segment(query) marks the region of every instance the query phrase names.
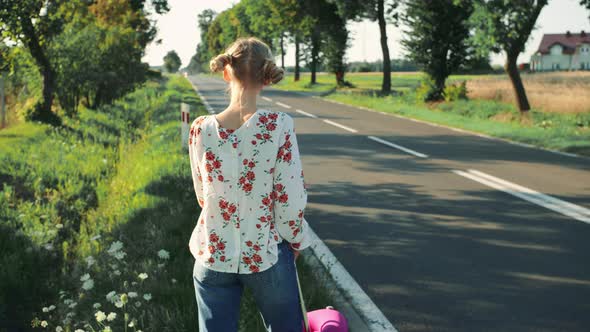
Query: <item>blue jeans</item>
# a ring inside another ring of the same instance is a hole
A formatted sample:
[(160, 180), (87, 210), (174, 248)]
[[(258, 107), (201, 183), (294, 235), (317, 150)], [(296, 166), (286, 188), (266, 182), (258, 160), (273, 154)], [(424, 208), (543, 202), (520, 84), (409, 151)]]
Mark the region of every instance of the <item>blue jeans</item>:
[(199, 332), (227, 332), (238, 331), (239, 312), (241, 297), (244, 285), (250, 289), (264, 322), (267, 332), (301, 332), (303, 328), (303, 318), (299, 301), (299, 292), (297, 286), (294, 254), (289, 248), (287, 242), (278, 243), (278, 261), (270, 268), (261, 272), (250, 274), (244, 274), (219, 272), (206, 268), (196, 261), (193, 272), (193, 278), (198, 308)]

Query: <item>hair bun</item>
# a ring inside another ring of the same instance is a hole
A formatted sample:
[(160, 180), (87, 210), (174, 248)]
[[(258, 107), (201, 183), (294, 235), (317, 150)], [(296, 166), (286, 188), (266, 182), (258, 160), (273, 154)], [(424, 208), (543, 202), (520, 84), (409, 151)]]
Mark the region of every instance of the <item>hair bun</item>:
[(210, 62), (210, 69), (212, 72), (216, 72), (221, 71), (224, 69), (227, 64), (231, 64), (232, 62), (231, 55), (227, 54), (220, 54), (213, 58)]
[(270, 59), (266, 59), (262, 69), (263, 73), (263, 80), (265, 85), (271, 84), (275, 84), (282, 80), (284, 75), (284, 70), (276, 65), (274, 61)]

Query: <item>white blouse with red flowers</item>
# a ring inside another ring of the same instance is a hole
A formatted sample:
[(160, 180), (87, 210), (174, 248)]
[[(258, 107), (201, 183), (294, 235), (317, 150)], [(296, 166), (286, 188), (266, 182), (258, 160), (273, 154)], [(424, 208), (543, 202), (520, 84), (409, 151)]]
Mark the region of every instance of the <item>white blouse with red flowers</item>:
[(199, 116), (192, 122), (189, 135), (189, 155), (195, 192), (198, 203), (202, 209), (189, 241), (191, 254), (206, 267), (216, 271), (248, 274), (264, 271), (276, 263), (278, 259), (277, 244), (284, 239), (297, 249), (301, 250), (311, 245), (308, 223), (304, 218), (304, 211), (307, 201), (307, 194), (294, 126), (294, 120), (288, 113), (259, 109), (240, 127), (234, 130), (222, 127), (214, 115)]

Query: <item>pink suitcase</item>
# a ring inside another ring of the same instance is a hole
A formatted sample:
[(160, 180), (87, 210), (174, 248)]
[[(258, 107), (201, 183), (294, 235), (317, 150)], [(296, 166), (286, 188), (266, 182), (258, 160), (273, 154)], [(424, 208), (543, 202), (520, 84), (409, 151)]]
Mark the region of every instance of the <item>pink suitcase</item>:
[(329, 306), (324, 309), (315, 310), (307, 313), (305, 306), (297, 271), (296, 273), (300, 299), (301, 309), (303, 313), (304, 321), (304, 325), (303, 332), (348, 332), (348, 324), (346, 318), (338, 311), (333, 309), (333, 307)]

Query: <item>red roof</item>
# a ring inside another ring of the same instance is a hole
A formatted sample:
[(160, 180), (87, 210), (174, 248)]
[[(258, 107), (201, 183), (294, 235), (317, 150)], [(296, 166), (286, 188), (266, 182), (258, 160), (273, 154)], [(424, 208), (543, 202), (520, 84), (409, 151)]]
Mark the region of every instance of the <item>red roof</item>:
[(563, 54), (571, 54), (575, 52), (576, 46), (582, 43), (590, 43), (590, 34), (582, 32), (583, 33), (555, 34), (544, 34), (538, 50), (538, 52), (545, 54), (549, 53), (549, 49), (555, 44), (563, 45)]

